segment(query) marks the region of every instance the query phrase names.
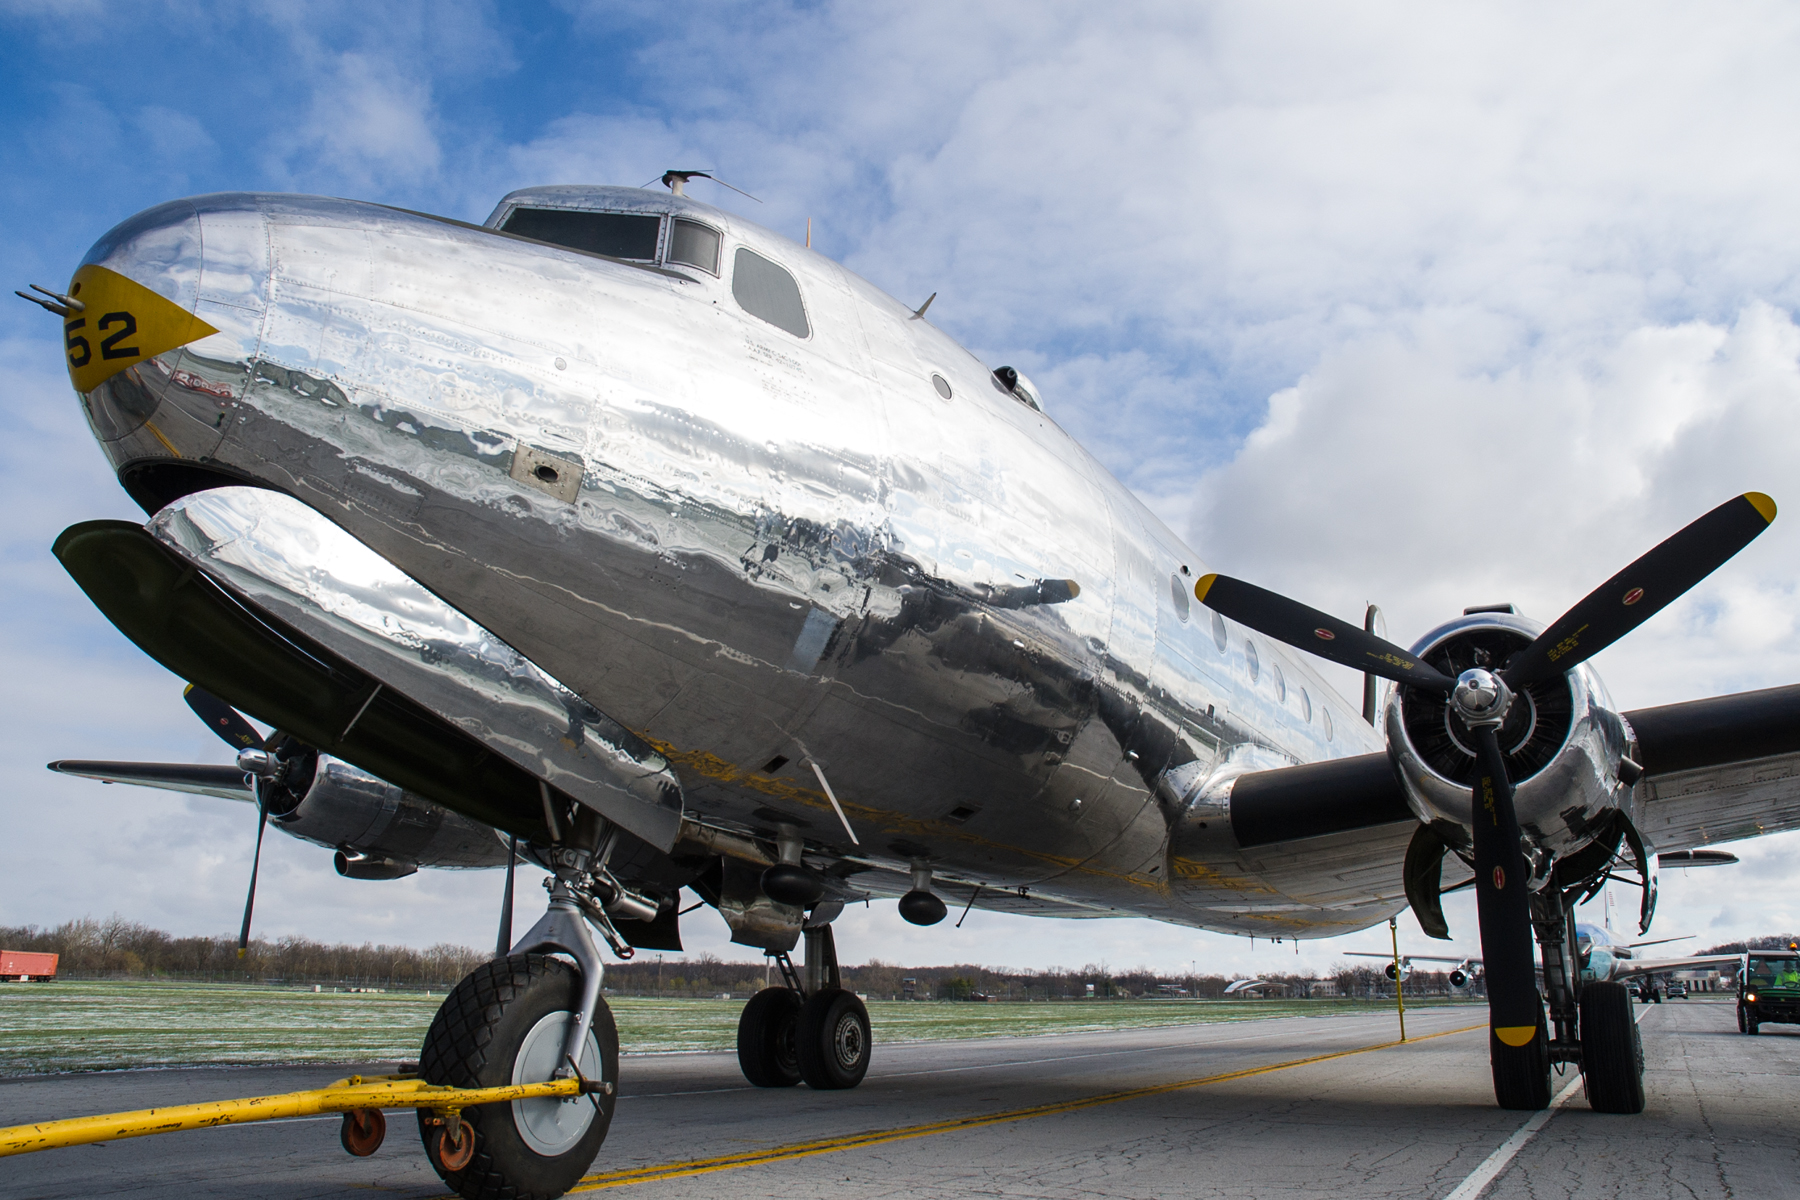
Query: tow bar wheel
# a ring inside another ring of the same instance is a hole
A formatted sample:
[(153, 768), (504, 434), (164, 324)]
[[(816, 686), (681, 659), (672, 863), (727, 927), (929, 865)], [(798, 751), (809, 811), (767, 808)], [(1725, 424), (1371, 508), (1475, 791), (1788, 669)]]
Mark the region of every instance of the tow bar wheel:
[[(420, 1074), (427, 1082), (468, 1086), (496, 1086), (549, 1079), (557, 1067), (564, 1032), (580, 1003), (580, 973), (559, 959), (533, 954), (513, 956), (479, 966), (452, 991), (432, 1022), (420, 1058)], [(588, 1170), (606, 1136), (615, 1105), (616, 1089), (611, 1093), (483, 1105), (462, 1110), (459, 1135), (422, 1109), (418, 1120), (428, 1156), (445, 1183), (468, 1200), (505, 1196), (517, 1200), (550, 1200), (570, 1190)], [(578, 1066), (588, 1080), (617, 1082), (618, 1040), (610, 1009), (600, 1000)]]
[(366, 1108), (351, 1110), (343, 1114), (340, 1132), (340, 1140), (344, 1149), (353, 1156), (365, 1157), (374, 1153), (383, 1142), (386, 1130), (385, 1116), (379, 1109)]

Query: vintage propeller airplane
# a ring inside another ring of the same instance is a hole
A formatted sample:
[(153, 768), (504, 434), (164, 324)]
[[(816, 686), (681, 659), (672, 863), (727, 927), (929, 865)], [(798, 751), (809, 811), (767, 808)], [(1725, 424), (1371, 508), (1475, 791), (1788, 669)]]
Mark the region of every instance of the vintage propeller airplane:
[[(264, 814), (305, 822), (314, 799), (377, 806), (404, 795), (507, 837), (551, 874), (545, 918), (451, 994), (420, 1052), (427, 1079), (482, 1085), (578, 1072), (611, 1083), (619, 1070), (593, 930), (617, 952), (679, 945), (677, 894), (690, 888), (784, 972), (742, 1012), (738, 1056), (753, 1084), (855, 1087), (869, 1065), (869, 1017), (838, 977), (831, 922), (849, 900), (896, 895), (907, 920), (931, 925), (950, 903), (1059, 918), (1138, 916), (1224, 932), (1315, 939), (1367, 927), (1410, 903), (1429, 932), (1445, 934), (1439, 889), (1476, 878), (1498, 1102), (1527, 1110), (1548, 1104), (1552, 1062), (1579, 1063), (1597, 1109), (1642, 1108), (1635, 1026), (1621, 986), (1578, 979), (1570, 905), (1631, 861), (1653, 913), (1656, 855), (1800, 825), (1800, 687), (1620, 713), (1587, 661), (1754, 539), (1776, 508), (1755, 492), (1725, 502), (1544, 628), (1507, 609), (1473, 608), (1402, 649), (1364, 629), (1216, 574), (1056, 425), (1023, 375), (986, 366), (910, 308), (805, 247), (682, 194), (691, 173), (669, 172), (670, 191), (563, 185), (513, 192), (482, 226), (368, 203), (292, 195), (214, 194), (149, 208), (100, 238), (64, 290), (35, 297), (61, 318), (74, 390), (121, 483), (151, 519), (75, 524), (53, 550), (87, 595), (136, 645), (205, 694), (276, 729), (240, 761)], [(614, 1109), (610, 1095), (528, 1101), (423, 1131), (434, 1165), (461, 1194), (557, 1195), (595, 1158)], [(1362, 705), (1342, 699), (1290, 645), (1367, 673)], [(375, 836), (345, 852), (423, 864)], [(1534, 984), (1534, 930), (1548, 996)]]

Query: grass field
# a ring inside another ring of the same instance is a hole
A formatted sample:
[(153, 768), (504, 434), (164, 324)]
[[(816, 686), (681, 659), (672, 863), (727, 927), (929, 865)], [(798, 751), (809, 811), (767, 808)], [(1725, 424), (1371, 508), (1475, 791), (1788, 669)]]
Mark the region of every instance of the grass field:
[[(331, 1063), (414, 1059), (443, 993), (347, 994), (267, 987), (147, 982), (68, 982), (0, 985), (0, 1075), (178, 1065), (310, 1062)], [(869, 1005), (877, 1043), (1042, 1034), (1391, 1009), (1391, 1002), (1333, 1001), (1181, 1001), (1153, 1000), (991, 1004), (874, 1002)], [(732, 1050), (742, 1001), (609, 997), (625, 1052)]]

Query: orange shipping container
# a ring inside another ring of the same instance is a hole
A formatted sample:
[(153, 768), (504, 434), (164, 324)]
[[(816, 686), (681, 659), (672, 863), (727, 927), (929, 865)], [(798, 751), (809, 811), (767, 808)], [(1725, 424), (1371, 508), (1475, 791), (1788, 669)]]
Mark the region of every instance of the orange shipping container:
[(43, 953), (0, 950), (0, 980), (15, 980), (26, 979), (40, 981), (54, 980), (59, 956), (53, 953)]

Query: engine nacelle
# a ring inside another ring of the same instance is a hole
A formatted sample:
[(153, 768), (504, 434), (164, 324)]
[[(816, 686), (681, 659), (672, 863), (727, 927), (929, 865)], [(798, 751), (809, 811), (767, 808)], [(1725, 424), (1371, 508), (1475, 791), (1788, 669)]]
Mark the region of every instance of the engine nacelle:
[[(1515, 792), (1515, 806), (1534, 876), (1541, 879), (1550, 861), (1581, 847), (1611, 825), (1611, 812), (1625, 805), (1631, 788), (1620, 779), (1621, 763), (1630, 750), (1628, 728), (1614, 709), (1599, 676), (1585, 663), (1519, 692), (1499, 733)], [(1411, 805), (1424, 822), (1448, 821), (1466, 830), (1472, 826), (1471, 792), (1477, 765), (1471, 734), (1445, 698), (1401, 685), (1393, 688), (1384, 713), (1388, 740)], [(1487, 612), (1462, 617), (1428, 632), (1411, 648), (1413, 653), (1452, 677), (1475, 666), (1498, 670), (1541, 631), (1541, 625), (1512, 614)]]
[(347, 878), (363, 880), (389, 880), (403, 878), (417, 872), (418, 867), (410, 863), (398, 862), (392, 859), (339, 849), (334, 856), (334, 866), (339, 875)]
[(1395, 963), (1389, 962), (1384, 969), (1385, 976), (1391, 981), (1403, 981), (1409, 979), (1413, 971), (1413, 965), (1409, 962), (1403, 962), (1397, 968)]
[(270, 803), (271, 819), (289, 834), (338, 851), (338, 872), (346, 877), (364, 879), (396, 879), (421, 866), (444, 868), (479, 868), (505, 866), (508, 848), (496, 830), (410, 793), (348, 763), (321, 753), (316, 754), (309, 770), (292, 772)]

